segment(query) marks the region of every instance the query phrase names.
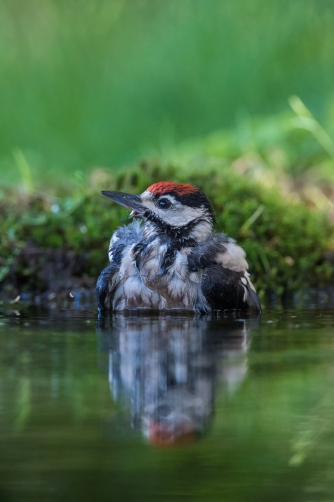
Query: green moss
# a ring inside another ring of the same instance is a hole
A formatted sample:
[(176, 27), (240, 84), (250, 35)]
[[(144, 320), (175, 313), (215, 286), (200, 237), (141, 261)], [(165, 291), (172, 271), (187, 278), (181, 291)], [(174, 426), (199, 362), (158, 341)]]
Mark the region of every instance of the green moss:
[(60, 198), (55, 202), (37, 196), (8, 192), (0, 203), (2, 241), (0, 245), (0, 277), (4, 285), (14, 281), (22, 289), (39, 288), (35, 264), (23, 259), (30, 249), (61, 249), (72, 254), (73, 260), (82, 266), (72, 267), (73, 274), (95, 278), (107, 264), (107, 250), (111, 234), (120, 225), (129, 223), (128, 212), (100, 195), (100, 189), (104, 188), (141, 194), (150, 184), (160, 180), (172, 180), (192, 183), (202, 188), (212, 201), (216, 214), (216, 229), (230, 234), (246, 250), (252, 279), (260, 292), (274, 291), (280, 294), (308, 285), (324, 285), (333, 279), (333, 268), (325, 257), (332, 249), (334, 229), (326, 213), (307, 206), (303, 201), (288, 195), (282, 196), (280, 185), (265, 186), (250, 174), (241, 174), (221, 161), (212, 166), (208, 160), (200, 169), (156, 162), (143, 162), (137, 167), (124, 169), (115, 175), (104, 171), (100, 177), (94, 171), (88, 181), (81, 181), (72, 197)]

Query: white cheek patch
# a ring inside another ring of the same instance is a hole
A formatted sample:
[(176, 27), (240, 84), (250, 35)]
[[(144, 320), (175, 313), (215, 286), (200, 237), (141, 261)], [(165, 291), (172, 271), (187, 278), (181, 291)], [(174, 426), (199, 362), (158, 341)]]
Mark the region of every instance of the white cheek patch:
[(142, 204), (160, 217), (159, 218), (173, 227), (180, 227), (186, 224), (195, 219), (203, 216), (205, 212), (204, 208), (193, 208), (188, 206), (184, 206), (179, 202), (170, 194), (162, 196), (169, 200), (173, 204), (169, 209), (165, 210), (162, 209), (157, 206), (154, 201), (154, 197), (151, 192), (145, 191), (141, 196)]
[(203, 208), (192, 208), (188, 206), (184, 206), (177, 202), (169, 211), (158, 210), (160, 218), (167, 222), (170, 226), (174, 226), (178, 227), (183, 226), (195, 219), (203, 216)]

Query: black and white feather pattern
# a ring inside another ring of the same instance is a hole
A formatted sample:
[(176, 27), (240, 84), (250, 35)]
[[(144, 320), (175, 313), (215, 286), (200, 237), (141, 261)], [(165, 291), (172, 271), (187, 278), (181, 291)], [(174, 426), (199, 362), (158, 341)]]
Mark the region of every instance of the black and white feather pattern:
[(130, 248), (133, 244), (138, 242), (142, 237), (142, 227), (139, 220), (135, 220), (132, 224), (118, 228), (111, 238), (108, 254), (110, 263), (101, 273), (97, 281), (96, 290), (99, 311), (113, 308), (112, 302), (115, 291), (119, 286), (120, 282), (119, 272), (124, 254), (125, 251)]
[(213, 310), (244, 309), (251, 308), (249, 309), (261, 310), (259, 299), (251, 282), (247, 271), (248, 265), (245, 259), (245, 254), (241, 247), (236, 245), (235, 241), (222, 233), (213, 234), (211, 239), (196, 247), (191, 253), (188, 259), (190, 270), (195, 271), (201, 270), (201, 289), (204, 297)]
[(110, 264), (103, 270), (98, 280), (96, 288), (99, 310), (114, 309), (118, 310), (139, 308), (162, 309), (179, 309), (192, 310), (198, 313), (209, 313), (216, 310), (247, 309), (261, 310), (258, 298), (247, 271), (248, 267), (244, 252), (232, 239), (221, 233), (212, 234), (209, 238), (197, 245), (191, 239), (186, 243), (177, 239), (176, 235), (167, 234), (162, 231), (148, 230), (137, 219), (129, 225), (119, 228), (112, 237), (109, 249)]

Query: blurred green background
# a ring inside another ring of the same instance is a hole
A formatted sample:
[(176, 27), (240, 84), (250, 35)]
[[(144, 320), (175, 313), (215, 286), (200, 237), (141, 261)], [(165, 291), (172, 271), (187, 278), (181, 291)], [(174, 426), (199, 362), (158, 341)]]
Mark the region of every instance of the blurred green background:
[[(334, 131), (333, 122), (334, 110), (334, 2), (330, 0), (180, 0), (0, 0), (0, 178), (3, 183), (24, 183), (28, 188), (70, 183), (76, 171), (87, 173), (92, 169), (101, 166), (114, 169), (134, 162), (143, 157), (167, 157), (177, 146), (190, 139), (204, 137), (213, 131), (225, 129), (240, 131), (256, 117), (275, 117), (271, 122), (264, 122), (263, 131), (274, 130), (270, 142), (278, 143), (281, 136), (281, 112), (290, 113), (288, 101), (291, 95), (297, 95), (330, 134)], [(313, 138), (307, 152), (322, 148)]]

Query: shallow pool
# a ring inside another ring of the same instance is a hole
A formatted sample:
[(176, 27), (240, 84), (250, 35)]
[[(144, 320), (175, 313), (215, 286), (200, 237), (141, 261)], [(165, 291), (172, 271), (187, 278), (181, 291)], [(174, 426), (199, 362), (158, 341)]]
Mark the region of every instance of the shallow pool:
[(323, 308), (284, 310), (268, 310), (260, 317), (246, 319), (238, 315), (217, 319), (197, 319), (187, 316), (142, 316), (116, 315), (99, 321), (93, 312), (50, 309), (15, 308), (3, 309), (0, 319), (0, 501), (160, 501), (334, 501), (334, 339), (333, 310)]

